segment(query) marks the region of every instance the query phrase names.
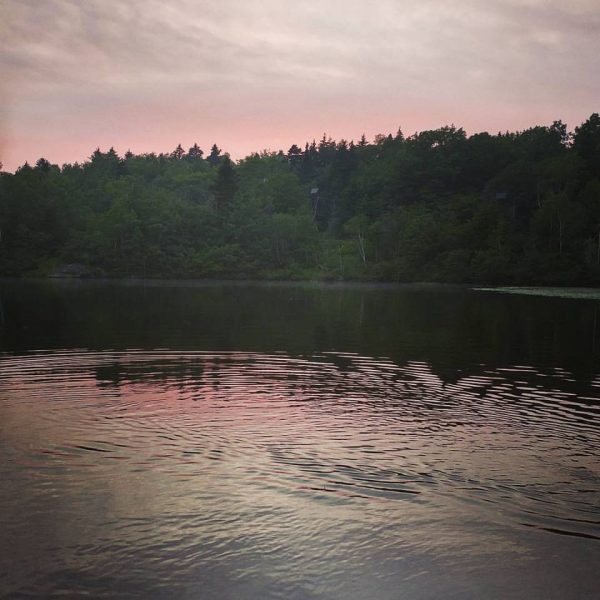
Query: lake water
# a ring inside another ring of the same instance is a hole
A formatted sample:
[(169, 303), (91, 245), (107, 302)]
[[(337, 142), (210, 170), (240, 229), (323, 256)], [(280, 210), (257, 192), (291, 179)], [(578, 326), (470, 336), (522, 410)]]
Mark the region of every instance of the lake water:
[(600, 597), (600, 304), (597, 300), (504, 295), (455, 287), (133, 282), (0, 282), (0, 598), (331, 599), (375, 600), (392, 599), (591, 599)]

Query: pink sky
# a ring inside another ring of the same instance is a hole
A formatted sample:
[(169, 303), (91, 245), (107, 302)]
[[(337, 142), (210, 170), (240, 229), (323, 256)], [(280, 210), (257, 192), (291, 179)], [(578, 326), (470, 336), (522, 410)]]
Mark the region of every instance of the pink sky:
[(562, 119), (572, 129), (600, 108), (600, 12), (596, 0), (489, 0), (485, 2), (474, 0), (378, 0), (377, 4), (353, 0), (288, 1), (280, 0), (221, 0), (211, 3), (194, 0), (85, 0), (4, 0), (0, 32), (0, 159), (8, 171), (42, 156), (57, 164), (85, 160), (96, 147), (138, 152), (171, 151), (179, 142), (186, 148), (196, 142), (207, 151), (214, 142), (237, 158), (262, 149), (277, 150), (327, 135), (349, 139), (396, 131), (400, 125), (406, 134), (454, 123), (470, 132), (514, 130)]

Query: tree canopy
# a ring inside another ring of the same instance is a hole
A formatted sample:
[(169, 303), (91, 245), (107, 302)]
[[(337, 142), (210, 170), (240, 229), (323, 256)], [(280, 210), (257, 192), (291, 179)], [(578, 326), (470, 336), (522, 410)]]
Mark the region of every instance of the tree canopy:
[(90, 276), (299, 278), (590, 285), (600, 283), (600, 117), (596, 113), (570, 133), (561, 121), (516, 132), (468, 134), (453, 125), (405, 136), (402, 132), (378, 136), (370, 143), (364, 135), (357, 143), (327, 137), (303, 145), (294, 143), (287, 152), (259, 152), (235, 162), (214, 143), (207, 157), (197, 143), (186, 152), (181, 143), (170, 153), (119, 156), (115, 150), (95, 150), (86, 162), (58, 166), (41, 157), (33, 167), (26, 163), (13, 174), (0, 173), (0, 275), (50, 275), (62, 265), (76, 263)]

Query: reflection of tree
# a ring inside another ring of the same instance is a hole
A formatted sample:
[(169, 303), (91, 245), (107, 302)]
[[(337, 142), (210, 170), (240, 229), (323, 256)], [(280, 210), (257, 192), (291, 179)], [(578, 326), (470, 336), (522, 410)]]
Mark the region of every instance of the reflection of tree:
[(122, 384), (148, 384), (173, 387), (194, 387), (195, 383), (202, 378), (205, 367), (205, 361), (201, 359), (194, 360), (181, 356), (175, 356), (171, 359), (156, 360), (150, 354), (146, 360), (141, 354), (141, 360), (130, 363), (125, 355), (121, 361), (98, 365), (95, 369), (95, 379), (100, 387), (118, 387)]
[[(4, 324), (0, 344), (0, 352), (50, 348), (143, 349), (168, 348), (180, 350), (275, 352), (309, 356), (325, 351), (352, 352), (365, 356), (386, 356), (399, 365), (413, 360), (429, 364), (435, 374), (447, 382), (481, 370), (481, 363), (491, 367), (515, 364), (557, 365), (570, 369), (586, 379), (594, 371), (599, 349), (591, 351), (594, 302), (478, 293), (466, 289), (429, 286), (403, 287), (375, 287), (289, 284), (263, 285), (227, 284), (167, 285), (156, 282), (135, 283), (65, 282), (4, 282), (0, 286)], [(117, 382), (122, 375), (116, 366), (101, 373), (99, 379)], [(149, 373), (134, 371), (134, 376), (149, 377)]]

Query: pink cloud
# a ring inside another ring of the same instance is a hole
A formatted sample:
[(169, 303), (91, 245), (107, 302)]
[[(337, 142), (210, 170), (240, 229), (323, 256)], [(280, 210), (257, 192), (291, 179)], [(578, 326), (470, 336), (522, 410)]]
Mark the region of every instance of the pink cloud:
[(338, 139), (393, 132), (401, 125), (406, 133), (453, 123), (470, 132), (512, 130), (561, 119), (573, 127), (596, 110), (600, 89), (596, 58), (600, 49), (600, 17), (588, 0), (515, 3), (511, 0), (494, 0), (484, 5), (467, 0), (449, 4), (440, 0), (380, 1), (375, 10), (356, 0), (282, 4), (275, 0), (252, 3), (228, 0), (208, 5), (186, 0), (172, 2), (95, 0), (80, 4), (64, 0), (49, 0), (44, 4), (7, 0), (5, 21), (0, 26), (0, 67), (5, 75), (0, 93), (3, 103), (0, 127), (0, 158), (8, 170), (43, 156), (56, 163), (85, 159), (97, 147), (115, 146), (119, 151), (168, 151), (178, 143), (208, 147), (215, 142), (236, 157), (266, 148), (278, 149), (320, 137), (325, 132)]

